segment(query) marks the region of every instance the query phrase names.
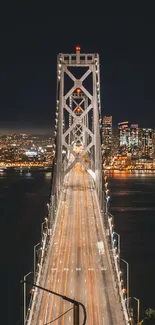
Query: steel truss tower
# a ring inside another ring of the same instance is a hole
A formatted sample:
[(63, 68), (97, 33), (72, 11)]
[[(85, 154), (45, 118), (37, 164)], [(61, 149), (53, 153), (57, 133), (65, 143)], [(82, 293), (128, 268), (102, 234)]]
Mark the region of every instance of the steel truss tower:
[[(102, 189), (102, 164), (101, 149), (100, 126), (101, 109), (100, 96), (100, 81), (99, 58), (99, 54), (84, 54), (80, 52), (80, 47), (76, 47), (76, 53), (72, 54), (64, 54), (60, 53), (57, 58), (57, 96), (56, 119), (56, 128), (55, 132), (56, 136), (55, 168), (55, 176), (56, 196), (58, 197), (62, 187), (64, 177), (73, 167), (79, 161), (93, 178), (99, 198), (100, 198)], [(74, 147), (75, 143), (79, 143), (83, 146), (83, 150), (81, 154), (75, 152)], [(83, 158), (86, 153), (89, 159), (89, 166), (85, 163)], [(69, 162), (69, 156), (71, 153), (74, 157), (74, 161)]]

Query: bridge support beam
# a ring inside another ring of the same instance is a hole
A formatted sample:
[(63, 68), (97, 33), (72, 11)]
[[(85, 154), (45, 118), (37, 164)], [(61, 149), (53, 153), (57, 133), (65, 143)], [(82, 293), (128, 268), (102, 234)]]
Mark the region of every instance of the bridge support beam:
[[(57, 60), (57, 105), (58, 117), (56, 135), (56, 192), (58, 197), (62, 188), (63, 178), (75, 158), (74, 149), (75, 145), (80, 144), (83, 148), (85, 155), (79, 152), (78, 160), (84, 167), (83, 163), (88, 166), (87, 170), (92, 170), (92, 173), (95, 173), (95, 184), (100, 203), (101, 205), (102, 197), (102, 171), (101, 150), (100, 127), (101, 106), (100, 103), (100, 82), (99, 59), (99, 54), (81, 54), (78, 46), (78, 53), (68, 54), (59, 53)], [(79, 69), (80, 73), (81, 77), (79, 77)]]

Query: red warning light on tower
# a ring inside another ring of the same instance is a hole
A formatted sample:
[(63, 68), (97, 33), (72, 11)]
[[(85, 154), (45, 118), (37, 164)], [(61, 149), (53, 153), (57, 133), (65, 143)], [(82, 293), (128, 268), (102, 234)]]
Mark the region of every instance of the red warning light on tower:
[(81, 89), (79, 88), (77, 88), (76, 91), (77, 93), (81, 93)]
[(81, 47), (80, 46), (76, 46), (76, 51), (80, 51), (81, 49)]

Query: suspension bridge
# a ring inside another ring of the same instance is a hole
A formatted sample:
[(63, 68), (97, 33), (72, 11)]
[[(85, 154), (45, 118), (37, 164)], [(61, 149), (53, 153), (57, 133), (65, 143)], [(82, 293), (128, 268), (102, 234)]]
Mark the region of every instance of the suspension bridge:
[[(40, 254), (40, 259), (34, 266), (34, 281), (33, 294), (28, 308), (24, 313), (24, 325), (42, 325), (54, 323), (59, 324), (84, 324), (82, 307), (78, 309), (79, 314), (76, 319), (74, 305), (71, 301), (63, 299), (59, 296), (52, 294), (52, 291), (80, 302), (85, 306), (87, 318), (85, 324), (92, 325), (124, 325), (130, 323), (125, 301), (124, 301), (120, 282), (119, 253), (113, 246), (112, 237), (112, 217), (108, 211), (108, 191), (106, 185), (106, 176), (103, 168), (101, 134), (102, 121), (101, 117), (100, 78), (100, 63), (98, 54), (85, 54), (81, 53), (80, 47), (76, 47), (75, 53), (69, 54), (60, 53), (57, 58), (57, 92), (56, 97), (54, 157), (52, 171), (51, 195), (49, 204), (48, 215), (43, 224)], [(42, 290), (36, 286), (48, 289), (49, 291)]]

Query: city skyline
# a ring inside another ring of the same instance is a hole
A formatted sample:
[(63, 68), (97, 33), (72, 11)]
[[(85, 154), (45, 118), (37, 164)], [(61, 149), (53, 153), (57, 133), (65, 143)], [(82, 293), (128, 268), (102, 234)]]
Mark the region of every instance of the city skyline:
[[(83, 23), (89, 21), (90, 17), (81, 17), (81, 24), (74, 24), (74, 19), (69, 17), (69, 20), (61, 18), (64, 23), (64, 31), (55, 28), (59, 19), (58, 17), (47, 17), (40, 22), (36, 17), (20, 13), (20, 9), (15, 13), (16, 29), (6, 27), (1, 31), (2, 41), (1, 62), (1, 77), (0, 82), (1, 90), (0, 107), (1, 113), (0, 124), (0, 128), (31, 129), (35, 128), (44, 130), (49, 129), (53, 126), (56, 102), (55, 98), (56, 88), (56, 72), (57, 56), (59, 52), (68, 53), (74, 53), (76, 44), (81, 45), (81, 53), (99, 53), (100, 58), (101, 88), (101, 99), (102, 115), (113, 115), (113, 124), (117, 126), (117, 121), (124, 120), (133, 120), (138, 123), (143, 127), (155, 128), (155, 122), (153, 118), (153, 113), (155, 105), (155, 101), (154, 88), (155, 84), (154, 77), (155, 71), (154, 56), (155, 46), (153, 42), (153, 38), (155, 27), (154, 23), (148, 15), (138, 16), (103, 16), (103, 20), (93, 16), (94, 26), (89, 25), (89, 30), (83, 28)], [(70, 28), (71, 24), (74, 25), (74, 30)], [(95, 34), (95, 38), (87, 36)], [(9, 51), (11, 43), (13, 50)]]

